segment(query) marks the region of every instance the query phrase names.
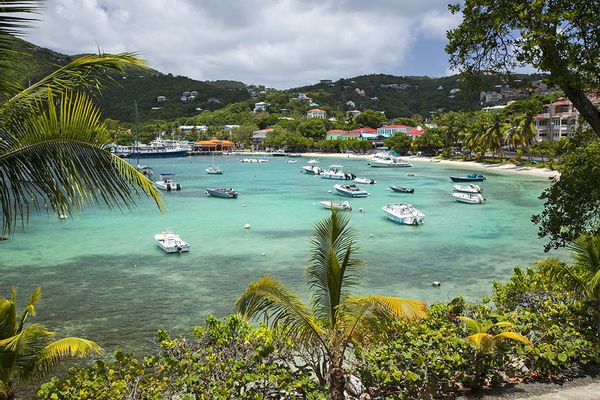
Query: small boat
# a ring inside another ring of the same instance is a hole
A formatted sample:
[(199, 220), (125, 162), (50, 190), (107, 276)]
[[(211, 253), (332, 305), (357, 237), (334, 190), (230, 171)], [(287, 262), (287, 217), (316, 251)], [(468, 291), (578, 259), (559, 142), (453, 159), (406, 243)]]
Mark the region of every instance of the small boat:
[(292, 153), (288, 154), (288, 157), (299, 157), (303, 156), (299, 153)]
[(301, 172), (311, 175), (319, 175), (322, 171), (319, 167), (312, 165), (302, 166)]
[(321, 178), (325, 179), (344, 180), (352, 180), (357, 177), (354, 174), (350, 173), (344, 173), (343, 171), (336, 169), (328, 169), (330, 170), (325, 170), (320, 173)]
[(419, 225), (423, 224), (425, 215), (420, 211), (408, 203), (400, 203), (396, 204), (388, 204), (381, 209), (387, 214), (388, 219), (399, 224), (412, 225)]
[(226, 198), (237, 198), (238, 196), (238, 192), (231, 188), (224, 188), (219, 187), (215, 188), (206, 188), (206, 194), (213, 197)]
[(176, 234), (169, 230), (164, 231), (155, 235), (154, 238), (159, 247), (167, 253), (175, 253), (188, 252), (190, 247), (188, 243), (182, 240), (179, 235)]
[(153, 174), (153, 170), (152, 168), (147, 166), (143, 166), (138, 164), (135, 168), (145, 176), (150, 179), (151, 178)]
[(465, 186), (463, 185), (454, 185), (453, 187), (455, 192), (471, 193), (475, 194), (477, 193), (481, 193), (485, 190), (484, 189), (477, 185), (474, 184), (470, 184)]
[(440, 163), (440, 160), (438, 159), (432, 159), (428, 162), (433, 163)]
[(331, 169), (339, 169), (343, 168), (343, 165), (337, 164), (333, 164), (328, 167)]
[(335, 184), (334, 187), (339, 195), (350, 197), (366, 197), (370, 194), (366, 191), (354, 184), (348, 185), (342, 184)]
[(450, 176), (450, 179), (454, 182), (467, 182), (482, 181), (487, 179), (485, 175), (481, 174), (473, 173), (462, 177), (458, 177)]
[(167, 191), (177, 190), (177, 191), (181, 190), (181, 185), (175, 181), (175, 173), (160, 173), (160, 180), (155, 182), (156, 188)]
[(357, 177), (353, 179), (354, 182), (364, 184), (374, 184), (378, 183), (374, 180), (369, 178), (361, 178)]
[(319, 203), (323, 208), (327, 209), (331, 209), (341, 211), (351, 211), (352, 209), (349, 203), (350, 202), (344, 201), (343, 203), (327, 201), (320, 201)]
[(219, 175), (223, 174), (223, 170), (218, 167), (214, 166), (211, 166), (205, 169), (205, 171), (209, 174), (215, 175)]
[(265, 159), (263, 159), (246, 158), (239, 161), (242, 163), (266, 163), (269, 161)]
[(486, 201), (486, 199), (479, 193), (474, 194), (470, 193), (464, 193), (458, 192), (456, 193), (452, 193), (452, 196), (456, 201), (465, 203), (474, 204), (480, 204)]
[(414, 193), (414, 188), (410, 188), (393, 185), (390, 185), (389, 187), (392, 191), (402, 193)]
[(297, 162), (297, 160), (287, 160), (287, 164), (296, 164)]
[(308, 164), (318, 164), (319, 162), (319, 161), (315, 159), (312, 159), (308, 161)]
[(387, 168), (406, 167), (412, 167), (412, 164), (403, 161), (400, 157), (396, 157), (388, 153), (378, 153), (368, 160), (368, 164), (372, 167), (383, 167)]

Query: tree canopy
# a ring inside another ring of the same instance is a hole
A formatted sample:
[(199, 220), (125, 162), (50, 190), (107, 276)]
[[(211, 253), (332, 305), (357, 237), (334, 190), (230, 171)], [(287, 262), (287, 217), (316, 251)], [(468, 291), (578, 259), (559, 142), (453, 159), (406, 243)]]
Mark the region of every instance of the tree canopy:
[(471, 75), (477, 75), (483, 70), (509, 72), (519, 67), (530, 66), (550, 74), (548, 78), (550, 83), (558, 85), (592, 127), (596, 134), (600, 137), (600, 113), (586, 96), (586, 92), (597, 91), (600, 85), (600, 8), (597, 1), (581, 0), (466, 0), (463, 5), (450, 5), (452, 13), (462, 13), (464, 21), (456, 28), (447, 33), (449, 41), (446, 50), (450, 55), (451, 66), (464, 70)]

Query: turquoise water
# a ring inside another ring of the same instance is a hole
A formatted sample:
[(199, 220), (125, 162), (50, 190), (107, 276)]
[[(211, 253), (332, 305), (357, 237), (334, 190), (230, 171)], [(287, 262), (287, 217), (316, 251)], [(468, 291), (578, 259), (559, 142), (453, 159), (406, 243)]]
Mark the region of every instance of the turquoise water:
[[(224, 315), (247, 284), (265, 274), (276, 275), (307, 297), (302, 275), (306, 265), (313, 224), (329, 212), (316, 206), (320, 200), (345, 200), (329, 192), (336, 182), (298, 173), (304, 160), (287, 165), (287, 158), (270, 158), (265, 164), (241, 164), (238, 157), (223, 156), (214, 159), (225, 171), (223, 176), (206, 175), (203, 170), (212, 163), (209, 157), (143, 160), (156, 171), (174, 171), (184, 190), (163, 195), (169, 209), (162, 216), (147, 199), (132, 211), (119, 212), (96, 208), (63, 222), (52, 216), (36, 216), (23, 232), (17, 233), (12, 240), (0, 242), (0, 291), (6, 295), (10, 286), (15, 285), (24, 299), (35, 285), (43, 285), (44, 297), (40, 307), (40, 319), (62, 333), (94, 338), (109, 350), (119, 347), (133, 349), (150, 347), (153, 335), (158, 328), (167, 327), (174, 333), (188, 333), (209, 314)], [(340, 162), (346, 171), (378, 180), (376, 185), (361, 185), (372, 193), (368, 199), (349, 199), (353, 208), (351, 222), (356, 229), (361, 258), (368, 260), (364, 273), (365, 284), (361, 291), (433, 301), (450, 299), (460, 294), (474, 300), (489, 293), (492, 280), (506, 280), (515, 265), (525, 266), (545, 256), (530, 216), (542, 208), (538, 196), (548, 184), (548, 180), (534, 177), (486, 172), (489, 180), (483, 183), (487, 205), (458, 204), (451, 198), (452, 184), (448, 175), (463, 175), (470, 170), (419, 162), (411, 169), (389, 169), (371, 168), (362, 160), (321, 159), (321, 167)], [(387, 219), (380, 208), (388, 202), (409, 201), (426, 214), (424, 226), (398, 226)], [(154, 244), (153, 235), (169, 226), (191, 244), (191, 253), (166, 255)], [(230, 186), (241, 192), (238, 199), (209, 198), (204, 195), (204, 186)], [(415, 187), (415, 194), (401, 194), (385, 191), (388, 184)], [(432, 288), (431, 281), (442, 281), (441, 288)], [(361, 206), (367, 211), (363, 214), (356, 212)], [(251, 223), (250, 231), (242, 228)]]

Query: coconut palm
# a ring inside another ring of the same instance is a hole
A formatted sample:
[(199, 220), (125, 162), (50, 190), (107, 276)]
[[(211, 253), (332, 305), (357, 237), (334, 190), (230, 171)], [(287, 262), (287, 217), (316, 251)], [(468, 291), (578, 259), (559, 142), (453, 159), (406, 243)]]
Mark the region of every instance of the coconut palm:
[(305, 304), (295, 292), (274, 277), (266, 276), (250, 284), (234, 305), (234, 309), (248, 319), (262, 315), (271, 326), (284, 332), (313, 354), (316, 348), (323, 356), (322, 364), (332, 400), (343, 399), (346, 376), (344, 362), (347, 349), (353, 343), (368, 343), (382, 338), (385, 331), (384, 326), (397, 318), (415, 319), (427, 317), (425, 304), (419, 301), (375, 295), (355, 296), (351, 291), (360, 281), (360, 269), (364, 263), (353, 256), (357, 250), (353, 229), (348, 226), (349, 218), (332, 211), (331, 216), (316, 223), (309, 265), (305, 271), (308, 287), (313, 291), (311, 305)]
[(15, 384), (34, 378), (43, 377), (62, 361), (71, 357), (84, 357), (94, 354), (99, 354), (103, 352), (102, 348), (92, 341), (75, 337), (68, 337), (57, 340), (53, 340), (55, 333), (48, 330), (45, 326), (36, 323), (28, 325), (28, 318), (36, 315), (36, 307), (41, 298), (41, 288), (37, 287), (31, 295), (24, 309), (18, 315), (16, 304), (16, 291), (13, 287), (11, 298), (7, 299), (0, 295), (0, 400), (13, 399)]
[[(531, 342), (524, 336), (514, 331), (514, 325), (506, 321), (495, 323), (496, 324), (479, 322), (467, 317), (459, 316), (458, 318), (464, 322), (470, 335), (464, 339), (475, 349), (476, 353), (474, 362), (475, 372), (472, 385), (473, 389), (478, 389), (485, 379), (489, 364), (486, 359), (486, 356), (492, 355), (500, 350), (498, 346), (499, 344), (508, 340), (532, 346)], [(502, 331), (494, 335), (495, 334), (488, 333), (494, 328), (498, 328)]]
[(25, 224), (31, 212), (54, 212), (58, 214), (72, 214), (91, 204), (104, 204), (110, 207), (132, 207), (141, 195), (150, 196), (162, 210), (163, 204), (159, 194), (150, 181), (134, 168), (108, 151), (104, 147), (110, 140), (107, 130), (100, 122), (100, 113), (88, 96), (74, 90), (97, 91), (112, 72), (122, 74), (127, 67), (144, 67), (143, 61), (131, 53), (79, 57), (24, 89), (13, 77), (18, 70), (18, 54), (11, 50), (12, 35), (21, 31), (31, 19), (26, 15), (36, 11), (42, 2), (31, 0), (0, 0), (0, 94), (3, 100), (0, 105), (0, 206), (2, 210), (2, 234), (13, 232), (18, 222)]
[(499, 114), (492, 114), (488, 125), (485, 131), (481, 133), (480, 139), (480, 143), (487, 149), (491, 150), (494, 156), (498, 152), (502, 162), (503, 155), (502, 151), (502, 147), (504, 143), (504, 135), (505, 125), (503, 117)]
[(595, 315), (597, 332), (600, 336), (600, 234), (583, 234), (566, 246), (574, 260), (570, 265), (559, 261), (556, 259), (550, 259), (540, 263), (540, 271), (555, 283), (561, 284), (566, 288), (580, 294), (590, 302)]

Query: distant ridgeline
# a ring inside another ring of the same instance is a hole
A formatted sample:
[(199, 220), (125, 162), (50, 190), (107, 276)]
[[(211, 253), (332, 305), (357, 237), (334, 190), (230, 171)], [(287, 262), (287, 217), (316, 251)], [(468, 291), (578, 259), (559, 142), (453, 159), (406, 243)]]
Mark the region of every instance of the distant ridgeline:
[[(469, 85), (458, 75), (437, 78), (375, 74), (342, 79), (336, 81), (324, 80), (317, 84), (283, 91), (267, 90), (271, 94), (279, 92), (282, 99), (298, 99), (298, 93), (305, 93), (312, 102), (329, 111), (346, 112), (355, 109), (361, 111), (369, 109), (385, 112), (386, 118), (406, 117), (419, 114), (425, 117), (433, 112), (459, 110), (475, 110), (485, 106), (501, 104), (547, 90), (541, 81), (542, 75), (512, 75), (509, 83), (501, 75), (483, 74), (479, 87)], [(140, 121), (165, 120), (193, 116), (204, 110), (216, 110), (234, 103), (245, 102), (238, 108), (250, 111), (254, 106), (253, 97), (257, 103), (264, 99), (263, 92), (238, 81), (213, 81), (204, 82), (151, 70), (131, 70), (124, 76), (115, 76), (116, 85), (108, 85), (96, 100), (105, 117), (127, 122), (134, 121), (133, 102), (137, 101)], [(21, 77), (23, 86), (40, 78), (59, 65), (63, 65), (75, 57), (62, 54), (36, 46), (28, 42), (14, 38), (14, 48), (25, 54), (22, 70), (28, 71), (28, 75)], [(276, 113), (290, 105), (284, 102), (279, 102), (266, 110)]]

